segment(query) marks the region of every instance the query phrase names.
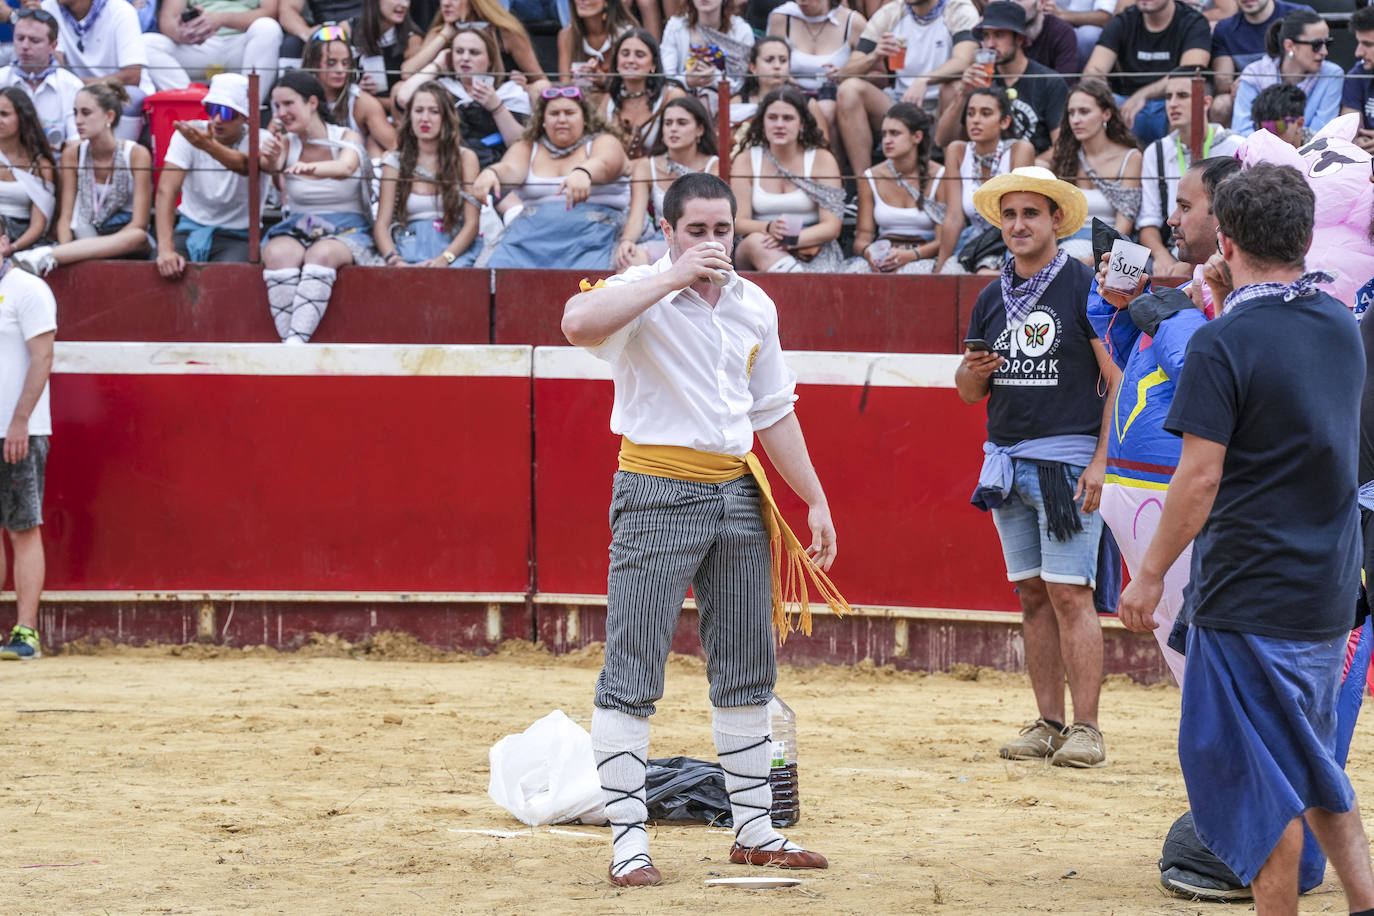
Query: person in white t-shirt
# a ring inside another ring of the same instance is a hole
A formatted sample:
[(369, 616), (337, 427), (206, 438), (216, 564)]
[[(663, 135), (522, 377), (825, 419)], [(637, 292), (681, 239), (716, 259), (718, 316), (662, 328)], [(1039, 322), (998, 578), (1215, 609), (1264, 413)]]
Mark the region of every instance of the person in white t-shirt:
[(116, 78), (124, 85), (128, 101), (116, 131), (116, 137), (136, 141), (142, 132), (143, 117), (142, 104), (144, 97), (154, 91), (147, 65), (145, 42), (137, 12), (127, 0), (42, 0), (42, 9), (57, 19), (59, 24), (58, 49), (68, 69), (85, 84)]
[(846, 64), (840, 70), (836, 106), (838, 127), (851, 172), (859, 175), (872, 164), (873, 134), (894, 102), (902, 101), (926, 107), (931, 113), (957, 101), (958, 79), (971, 64), (978, 45), (970, 32), (980, 22), (978, 9), (971, 0), (891, 0), (873, 14)]
[(49, 145), (58, 150), (64, 142), (78, 139), (73, 111), (75, 97), (84, 84), (82, 80), (59, 65), (54, 55), (58, 43), (59, 27), (57, 18), (46, 10), (25, 8), (15, 11), (13, 43), (15, 54), (14, 62), (0, 70), (0, 88), (15, 86), (22, 88), (31, 98)]
[[(249, 253), (248, 115), (250, 107), (247, 76), (225, 73), (214, 76), (203, 102), (209, 121), (179, 122), (169, 145), (156, 194), (157, 261), (160, 274), (167, 279), (179, 279), (188, 262), (247, 262)], [(260, 204), (268, 189), (265, 172), (259, 178)], [(260, 130), (260, 149), (271, 135), (265, 130)]]
[[(42, 657), (37, 627), (39, 601), (43, 585), (45, 564), (41, 533), (44, 480), (51, 428), (48, 381), (51, 372), (56, 325), (56, 303), (45, 281), (6, 264), (0, 277), (0, 420), (6, 423), (0, 467), (0, 528), (8, 532), (13, 555), (17, 619), (6, 644), (0, 648), (0, 660), (27, 660)], [(0, 551), (0, 579), (4, 578), (4, 557)]]
[(275, 78), (283, 31), (277, 20), (278, 0), (161, 0), (158, 12), (158, 31), (145, 34), (150, 74), (158, 90), (186, 88), (192, 80), (203, 81), (210, 71), (259, 72), (259, 103), (267, 98)]

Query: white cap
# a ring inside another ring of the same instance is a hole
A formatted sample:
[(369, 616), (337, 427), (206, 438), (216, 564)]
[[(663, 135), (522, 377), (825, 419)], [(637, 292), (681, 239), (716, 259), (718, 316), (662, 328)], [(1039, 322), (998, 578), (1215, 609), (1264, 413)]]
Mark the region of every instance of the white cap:
[(248, 77), (235, 73), (220, 73), (211, 79), (209, 89), (202, 102), (206, 105), (217, 104), (229, 107), (246, 117), (250, 111), (248, 99)]

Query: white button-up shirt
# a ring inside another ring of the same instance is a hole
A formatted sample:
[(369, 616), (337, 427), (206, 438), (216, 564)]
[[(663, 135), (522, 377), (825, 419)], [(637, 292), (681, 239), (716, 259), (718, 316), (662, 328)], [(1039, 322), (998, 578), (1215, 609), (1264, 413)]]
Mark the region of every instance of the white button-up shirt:
[(75, 96), (86, 85), (70, 71), (60, 68), (48, 76), (35, 88), (23, 78), (23, 72), (16, 63), (0, 69), (0, 89), (18, 85), (30, 96), (50, 145), (56, 150), (65, 140), (78, 140), (73, 109)]
[[(752, 449), (755, 430), (771, 427), (794, 409), (796, 375), (785, 365), (778, 337), (776, 305), (758, 286), (734, 274), (714, 308), (690, 288), (659, 300), (627, 325), (588, 351), (611, 364), (615, 390), (611, 429), (638, 444), (680, 446), (713, 453), (743, 456)], [(653, 265), (636, 267), (606, 280), (608, 288), (634, 282), (670, 269), (671, 261), (666, 255)]]

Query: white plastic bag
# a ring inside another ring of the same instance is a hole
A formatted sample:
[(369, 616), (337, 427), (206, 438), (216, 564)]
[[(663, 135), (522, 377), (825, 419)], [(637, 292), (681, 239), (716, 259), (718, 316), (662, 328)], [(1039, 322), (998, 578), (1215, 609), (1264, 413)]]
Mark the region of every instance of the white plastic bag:
[(489, 753), (490, 769), (489, 796), (523, 823), (533, 826), (563, 823), (577, 820), (590, 824), (606, 824), (603, 795), (595, 764), (590, 735), (558, 709), (533, 723), (524, 733), (507, 736), (492, 746)]

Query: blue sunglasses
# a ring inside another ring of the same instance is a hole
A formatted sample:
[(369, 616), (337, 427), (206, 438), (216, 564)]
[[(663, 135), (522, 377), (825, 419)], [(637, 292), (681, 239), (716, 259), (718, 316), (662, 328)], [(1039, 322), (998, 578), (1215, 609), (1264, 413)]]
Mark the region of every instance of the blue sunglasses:
[(204, 108), (208, 116), (212, 118), (216, 118), (224, 122), (231, 121), (240, 116), (239, 112), (232, 108), (224, 105), (216, 104), (205, 104)]

